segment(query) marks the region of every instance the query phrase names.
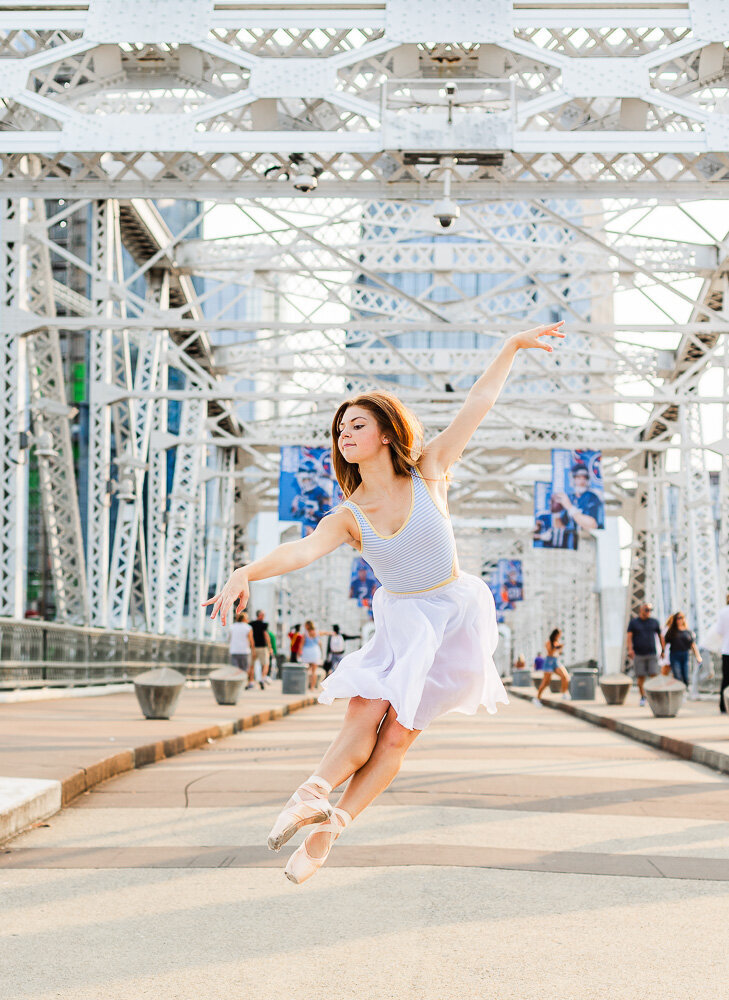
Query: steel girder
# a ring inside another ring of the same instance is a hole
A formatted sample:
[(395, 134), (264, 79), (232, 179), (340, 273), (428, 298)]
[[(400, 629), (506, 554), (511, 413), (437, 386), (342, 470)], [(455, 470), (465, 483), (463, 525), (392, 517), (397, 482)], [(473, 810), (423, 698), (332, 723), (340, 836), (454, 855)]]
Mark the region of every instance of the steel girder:
[[(93, 1), (40, 11), (6, 5), (0, 13), (0, 95), (5, 95), (0, 165), (8, 193), (95, 200), (89, 298), (52, 282), (54, 298), (75, 316), (44, 317), (45, 328), (92, 330), (88, 569), (93, 621), (118, 623), (145, 605), (140, 485), (146, 475), (148, 600), (161, 631), (179, 624), (185, 595), (205, 592), (219, 554), (214, 536), (200, 543), (201, 496), (195, 470), (209, 446), (237, 451), (237, 509), (272, 505), (277, 471), (269, 453), (282, 442), (327, 442), (326, 408), (343, 391), (397, 383), (434, 432), (453, 410), (444, 382), (464, 390), (503, 334), (554, 309), (567, 317), (574, 336), (558, 367), (538, 358), (524, 363), (461, 468), (452, 499), (463, 513), (527, 511), (530, 492), (516, 474), (525, 463), (543, 464), (551, 446), (603, 446), (615, 503), (628, 504), (635, 483), (641, 496), (648, 453), (647, 507), (665, 506), (662, 458), (705, 365), (719, 354), (727, 319), (712, 290), (726, 280), (717, 240), (657, 247), (640, 227), (661, 202), (721, 196), (729, 167), (729, 117), (724, 113), (726, 16), (708, 0), (677, 7), (633, 4), (576, 10), (540, 6), (538, 15), (502, 2), (461, 3), (444, 26), (440, 6), (427, 0), (351, 6), (246, 5), (245, 19), (224, 4), (177, 3), (175, 19), (132, 0), (132, 11)], [(189, 230), (170, 235), (144, 197), (242, 199), (247, 217), (259, 220), (236, 245), (198, 241)], [(679, 487), (688, 527), (672, 585), (679, 595), (696, 572), (692, 553), (708, 545), (706, 473), (701, 449)], [(259, 321), (204, 313), (191, 276), (286, 304)], [(664, 295), (653, 325), (667, 340), (664, 356), (639, 341), (649, 325), (615, 326), (611, 299), (632, 289), (647, 302)], [(443, 244), (425, 201), (441, 195), (445, 154), (456, 154), (451, 190), (464, 209), (453, 243)], [(5, 342), (5, 426), (17, 427), (24, 400), (12, 397), (23, 380), (23, 343), (17, 339)], [(142, 275), (161, 269), (169, 286), (166, 297), (135, 296), (119, 265), (121, 233)], [(627, 393), (650, 416), (675, 414), (648, 433), (616, 421), (613, 404)], [(667, 543), (650, 513), (644, 549), (650, 579), (664, 567)], [(293, 203), (291, 177), (302, 161), (318, 180), (317, 190)], [(276, 411), (235, 423), (230, 415), (239, 402), (268, 399)], [(674, 322), (692, 292), (681, 283), (697, 276), (706, 280), (697, 311)], [(16, 508), (21, 471), (8, 463), (2, 510)], [(206, 334), (236, 329), (242, 341), (213, 355)], [(174, 442), (167, 437), (167, 404), (182, 400), (183, 423)], [(481, 293), (462, 291), (465, 278), (486, 274), (505, 280)], [(185, 399), (166, 385), (170, 362), (185, 371)], [(174, 496), (166, 497), (166, 454), (177, 449)], [(117, 489), (119, 515), (113, 543), (109, 531), (110, 489)], [(724, 502), (720, 558), (725, 581), (729, 509)], [(531, 230), (520, 232), (516, 203), (529, 204)], [(3, 567), (17, 536), (3, 520)], [(727, 409), (724, 405), (722, 483), (727, 481)], [(408, 291), (401, 274), (428, 278), (427, 286)], [(9, 319), (25, 332), (36, 326), (10, 309)], [(453, 336), (471, 331), (480, 339), (465, 349)], [(131, 351), (141, 351), (142, 368), (132, 377)], [(9, 603), (18, 608), (17, 564)], [(713, 599), (702, 590), (702, 623)], [(433, 338), (434, 347), (416, 347), (416, 337)], [(254, 390), (236, 384), (256, 373)]]
[(461, 154), (452, 195), (495, 199), (545, 196), (551, 187), (567, 196), (583, 196), (589, 187), (605, 198), (632, 194), (702, 196), (708, 184), (720, 187), (729, 169), (729, 117), (723, 109), (727, 26), (723, 8), (709, 0), (673, 5), (631, 3), (578, 8), (544, 4), (527, 11), (504, 0), (461, 0), (445, 16), (432, 0), (390, 0), (385, 4), (332, 5), (246, 4), (245, 10), (182, 0), (170, 18), (164, 0), (132, 10), (91, 0), (37, 11), (7, 3), (0, 12), (0, 95), (6, 100), (0, 146), (4, 178), (26, 186), (22, 156), (30, 151), (40, 155), (37, 184), (47, 185), (47, 196), (136, 197), (277, 197), (290, 190), (291, 156), (307, 155), (320, 180), (314, 197), (431, 198), (439, 182), (432, 169), (441, 153)]
[(25, 604), (25, 559), (27, 524), (27, 505), (24, 497), (26, 473), (20, 435), (25, 428), (26, 390), (26, 342), (21, 336), (18, 301), (27, 271), (27, 245), (19, 237), (25, 206), (21, 201), (5, 198), (0, 201), (0, 246), (2, 250), (2, 275), (3, 289), (0, 312), (0, 460), (3, 469), (0, 478), (0, 615), (12, 617), (22, 617)]
[[(21, 457), (21, 436), (26, 436), (25, 447), (35, 444), (50, 572), (58, 620), (74, 624), (87, 624), (89, 615), (85, 567), (69, 422), (71, 411), (67, 404), (52, 286), (48, 249), (33, 236), (46, 222), (43, 202), (3, 201), (0, 238), (4, 246), (5, 288), (3, 299), (3, 388), (6, 459), (10, 466), (4, 479), (3, 508), (9, 521), (3, 526), (4, 554), (12, 580), (3, 580), (3, 605), (8, 613), (18, 617), (25, 603), (23, 571), (27, 507), (24, 461)], [(22, 536), (22, 549), (16, 549)]]

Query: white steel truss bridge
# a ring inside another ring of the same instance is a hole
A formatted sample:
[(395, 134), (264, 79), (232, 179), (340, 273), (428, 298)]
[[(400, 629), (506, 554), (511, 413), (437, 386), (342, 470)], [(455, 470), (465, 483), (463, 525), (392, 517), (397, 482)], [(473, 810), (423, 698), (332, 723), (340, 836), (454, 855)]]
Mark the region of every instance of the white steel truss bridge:
[(534, 652), (545, 629), (559, 619), (575, 659), (603, 655), (618, 661), (623, 621), (600, 586), (594, 551), (618, 541), (587, 539), (578, 554), (532, 552), (517, 519), (532, 512), (532, 483), (556, 446), (602, 448), (609, 514), (630, 525), (629, 607), (647, 595), (660, 614), (686, 606), (700, 635), (707, 632), (729, 582), (729, 372), (725, 201), (729, 187), (729, 4), (708, 0), (573, 3), (569, 0), (358, 0), (352, 3), (229, 0), (36, 0), (0, 6), (0, 230), (3, 288), (0, 304), (1, 449), (0, 508), (0, 616), (22, 617), (27, 606), (29, 549), (39, 528), (58, 621), (202, 636), (205, 622), (193, 609), (241, 557), (248, 523), (257, 512), (275, 509), (279, 445), (326, 443), (331, 409), (346, 391), (394, 386), (435, 433), (506, 334), (553, 318), (564, 317), (570, 337), (559, 353), (521, 358), (507, 389), (458, 468), (451, 503), (463, 526), (464, 563), (476, 569), (501, 554), (525, 559), (528, 599), (512, 620), (525, 652)]

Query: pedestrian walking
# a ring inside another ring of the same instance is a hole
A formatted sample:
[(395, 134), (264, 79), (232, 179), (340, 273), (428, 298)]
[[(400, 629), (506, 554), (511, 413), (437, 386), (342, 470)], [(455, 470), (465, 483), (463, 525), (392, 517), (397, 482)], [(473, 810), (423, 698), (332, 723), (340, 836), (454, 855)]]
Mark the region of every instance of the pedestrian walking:
[(270, 666), (267, 681), (267, 683), (270, 683), (279, 676), (277, 646), (277, 642), (274, 631), (269, 627), (268, 632), (271, 653), (270, 658)]
[(569, 674), (565, 667), (559, 663), (559, 657), (565, 647), (561, 637), (561, 629), (554, 628), (545, 643), (545, 655), (543, 669), (543, 677), (536, 698), (532, 699), (535, 704), (542, 704), (542, 693), (549, 688), (552, 673), (556, 673), (561, 678), (561, 696), (563, 700), (572, 700), (569, 691)]
[(726, 606), (721, 610), (715, 623), (710, 631), (717, 633), (721, 638), (722, 666), (722, 677), (719, 692), (719, 704), (721, 713), (726, 713), (727, 709), (724, 701), (723, 692), (729, 685), (729, 592), (726, 598)]
[(333, 635), (332, 631), (318, 630), (311, 620), (306, 620), (304, 627), (304, 641), (301, 656), (301, 662), (308, 665), (308, 684), (309, 690), (315, 690), (318, 685), (318, 668), (323, 664), (323, 657), (319, 637)]
[(300, 624), (294, 624), (288, 635), (290, 642), (290, 662), (295, 663), (299, 662), (299, 658), (304, 642), (304, 638), (302, 633)]
[(248, 621), (248, 614), (244, 611), (238, 611), (235, 620), (230, 627), (230, 646), (229, 651), (231, 662), (234, 666), (248, 674), (250, 663), (254, 648), (253, 644), (252, 629)]
[(639, 688), (640, 698), (639, 704), (643, 707), (646, 703), (644, 685), (646, 676), (655, 676), (659, 673), (658, 655), (656, 643), (660, 643), (661, 657), (665, 655), (665, 643), (658, 620), (650, 615), (653, 609), (650, 603), (644, 602), (640, 606), (638, 615), (630, 620), (627, 632), (627, 655), (633, 662), (633, 668)]
[(254, 678), (262, 690), (268, 681), (272, 648), (268, 628), (268, 623), (265, 619), (265, 611), (258, 609), (255, 620), (251, 624), (254, 642), (253, 663)]
[[(288, 859), (286, 877), (300, 884), (321, 868), (338, 836), (394, 779), (410, 746), (430, 721), (447, 712), (474, 713), (482, 703), (491, 712), (508, 700), (493, 659), (498, 637), (494, 600), (483, 579), (459, 571), (453, 529), (447, 506), (448, 473), (497, 399), (520, 349), (554, 350), (542, 338), (563, 336), (558, 322), (508, 337), (492, 364), (474, 384), (448, 427), (422, 448), (422, 427), (400, 400), (385, 392), (370, 392), (345, 401), (338, 408), (332, 424), (332, 462), (346, 500), (321, 520), (312, 535), (280, 546), (270, 554), (234, 571), (221, 592), (205, 602), (223, 622), (235, 602), (248, 603), (250, 582), (276, 576), (307, 565), (346, 543), (361, 553), (381, 583), (373, 597), (374, 634), (363, 647), (346, 655), (325, 683), (319, 701), (329, 705), (336, 698), (349, 698), (344, 724), (312, 776), (296, 790), (273, 825), (268, 846), (277, 851), (304, 825), (320, 823)], [(327, 800), (333, 788), (350, 779), (335, 808)]]
[(351, 636), (342, 634), (338, 624), (333, 624), (331, 634), (329, 635), (326, 654), (324, 662), (325, 676), (328, 677), (331, 672), (337, 668), (344, 655), (345, 649), (345, 640), (359, 638), (359, 636)]
[(682, 681), (688, 688), (689, 682), (689, 653), (693, 652), (697, 665), (701, 666), (702, 658), (696, 645), (694, 633), (688, 629), (686, 618), (684, 612), (678, 611), (670, 616), (665, 626), (665, 645), (668, 649), (670, 671), (677, 680)]

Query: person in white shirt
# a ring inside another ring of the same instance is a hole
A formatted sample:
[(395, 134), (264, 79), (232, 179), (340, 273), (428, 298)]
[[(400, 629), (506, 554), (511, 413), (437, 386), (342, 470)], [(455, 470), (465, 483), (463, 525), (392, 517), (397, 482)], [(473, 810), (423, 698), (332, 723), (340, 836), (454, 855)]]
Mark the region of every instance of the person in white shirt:
[(711, 630), (721, 635), (722, 645), (722, 678), (719, 693), (719, 700), (720, 712), (725, 713), (727, 711), (723, 696), (723, 692), (729, 685), (729, 594), (727, 594), (727, 605), (720, 612), (717, 620)]
[(243, 611), (236, 614), (236, 620), (230, 625), (230, 646), (229, 651), (232, 664), (247, 674), (253, 651), (253, 642), (252, 629), (248, 621), (248, 614)]

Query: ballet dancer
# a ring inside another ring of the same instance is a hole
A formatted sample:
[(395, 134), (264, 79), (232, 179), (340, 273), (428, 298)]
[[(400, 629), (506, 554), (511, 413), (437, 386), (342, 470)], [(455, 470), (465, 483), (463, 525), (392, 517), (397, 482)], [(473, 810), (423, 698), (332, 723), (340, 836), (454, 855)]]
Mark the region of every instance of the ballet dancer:
[[(319, 824), (289, 858), (285, 872), (290, 881), (301, 884), (322, 866), (339, 834), (393, 781), (411, 744), (433, 719), (447, 712), (475, 713), (480, 704), (493, 714), (497, 703), (509, 702), (492, 658), (498, 639), (494, 600), (483, 580), (459, 571), (454, 536), (447, 505), (448, 473), (498, 397), (518, 352), (524, 349), (554, 350), (544, 337), (564, 338), (561, 321), (510, 336), (484, 374), (475, 382), (451, 424), (424, 447), (420, 424), (398, 398), (383, 392), (366, 393), (341, 403), (332, 421), (332, 457), (336, 475), (346, 500), (323, 518), (310, 536), (280, 545), (264, 557), (234, 571), (221, 592), (204, 603), (224, 624), (234, 604), (243, 609), (249, 600), (249, 583), (300, 569), (347, 543), (362, 554), (381, 583), (373, 598), (374, 634), (362, 648), (345, 656), (324, 683), (318, 701), (329, 705), (337, 698), (349, 698), (343, 725), (313, 775), (295, 791), (272, 827), (267, 844), (276, 852), (303, 826)], [(350, 779), (336, 807), (327, 801), (333, 789)]]

